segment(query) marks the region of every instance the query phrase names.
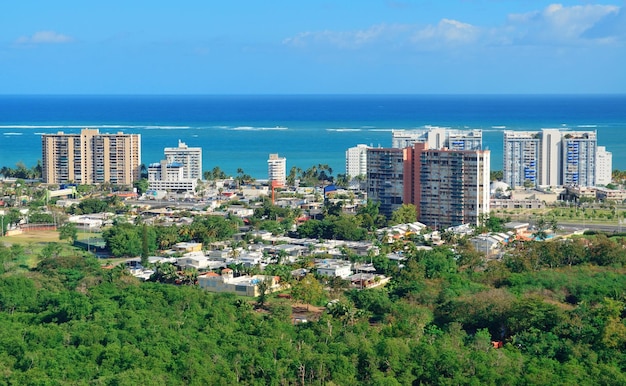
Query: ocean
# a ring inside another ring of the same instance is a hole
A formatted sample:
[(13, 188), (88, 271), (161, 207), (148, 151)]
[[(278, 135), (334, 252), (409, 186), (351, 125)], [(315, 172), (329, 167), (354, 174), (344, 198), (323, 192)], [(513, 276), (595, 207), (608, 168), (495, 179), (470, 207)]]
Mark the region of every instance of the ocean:
[(387, 147), (391, 145), (391, 129), (416, 129), (433, 126), (461, 129), (483, 129), (483, 147), (491, 150), (491, 170), (502, 170), (503, 130), (537, 130), (544, 128), (598, 131), (598, 146), (604, 146), (613, 153), (613, 169), (626, 169), (626, 95), (595, 95), (589, 96), (541, 95), (332, 95), (166, 96), (50, 96), (0, 95), (0, 166), (14, 166), (18, 161), (32, 167), (41, 157), (41, 133), (77, 133), (83, 127), (97, 128), (104, 133), (139, 133), (142, 137), (142, 162), (148, 164), (162, 160), (164, 147), (176, 147), (180, 140), (193, 147), (203, 147), (203, 170), (219, 166), (228, 174), (234, 175), (239, 167), (257, 179), (267, 179), (267, 159), (271, 152), (287, 158), (287, 170), (294, 166), (306, 169), (312, 165), (327, 164), (332, 167), (334, 175), (345, 172), (345, 150), (358, 144)]

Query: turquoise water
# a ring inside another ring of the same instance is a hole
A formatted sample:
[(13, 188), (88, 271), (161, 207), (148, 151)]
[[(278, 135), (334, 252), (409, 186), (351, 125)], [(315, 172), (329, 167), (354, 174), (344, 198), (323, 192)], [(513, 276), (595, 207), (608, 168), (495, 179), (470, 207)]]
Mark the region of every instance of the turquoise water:
[(317, 163), (330, 164), (335, 174), (345, 172), (345, 149), (361, 143), (376, 146), (391, 146), (391, 129), (415, 129), (429, 125), (457, 128), (477, 128), (483, 130), (483, 146), (491, 150), (492, 170), (502, 169), (502, 130), (536, 130), (547, 127), (577, 130), (598, 130), (598, 144), (613, 152), (613, 168), (626, 169), (626, 95), (604, 96), (396, 96), (388, 95), (342, 96), (305, 95), (282, 96), (0, 96), (0, 165), (14, 166), (18, 160), (32, 166), (41, 156), (41, 133), (78, 132), (84, 127), (94, 127), (106, 132), (138, 133), (142, 135), (142, 163), (159, 162), (163, 155), (163, 148), (176, 146), (179, 139), (191, 146), (203, 147), (203, 164), (205, 171), (217, 165), (232, 175), (240, 168), (257, 178), (267, 178), (267, 158), (271, 152), (287, 157), (287, 167), (297, 166), (304, 169)]

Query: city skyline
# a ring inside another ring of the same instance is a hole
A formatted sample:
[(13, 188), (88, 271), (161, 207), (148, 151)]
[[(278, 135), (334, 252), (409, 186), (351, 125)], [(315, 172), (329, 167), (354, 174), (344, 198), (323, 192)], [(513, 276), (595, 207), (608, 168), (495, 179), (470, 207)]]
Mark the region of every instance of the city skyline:
[(371, 94), (465, 94), (626, 93), (626, 73), (620, 67), (626, 57), (626, 14), (624, 0), (504, 2), (482, 0), (470, 1), (369, 1), (357, 3), (325, 2), (246, 2), (209, 3), (191, 0), (174, 6), (162, 1), (128, 3), (119, 1), (95, 4), (62, 0), (54, 3), (14, 2), (4, 7), (0, 33), (0, 71), (3, 75), (2, 94)]

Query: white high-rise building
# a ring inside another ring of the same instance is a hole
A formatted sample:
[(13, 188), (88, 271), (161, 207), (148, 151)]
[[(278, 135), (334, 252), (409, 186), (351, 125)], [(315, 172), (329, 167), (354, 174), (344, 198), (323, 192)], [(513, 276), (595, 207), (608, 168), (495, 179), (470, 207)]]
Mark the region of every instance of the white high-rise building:
[(504, 181), (512, 187), (530, 186), (561, 186), (565, 185), (596, 186), (596, 162), (597, 140), (596, 131), (562, 131), (558, 129), (543, 129), (539, 131), (504, 131), (504, 146), (503, 167)]
[(587, 131), (585, 132), (579, 131), (573, 132), (568, 131), (563, 133), (562, 140), (562, 180), (560, 185), (571, 186), (596, 186), (596, 180), (595, 175), (596, 169), (596, 158), (597, 144), (596, 133)]
[(148, 179), (149, 189), (182, 192), (194, 192), (197, 185), (197, 179), (184, 177), (185, 172), (185, 168), (182, 164), (175, 162), (169, 164), (167, 160), (163, 160), (158, 163), (153, 163), (148, 166)]
[(540, 137), (537, 132), (519, 131), (514, 131), (506, 130), (504, 133), (504, 151), (503, 174), (503, 179), (510, 187), (532, 186), (536, 186), (538, 181), (538, 175), (540, 147)]
[(404, 148), (413, 146), (414, 143), (421, 142), (427, 142), (430, 149), (441, 149), (446, 148), (452, 150), (482, 150), (482, 131), (477, 129), (469, 130), (461, 130), (436, 127), (428, 127), (430, 128), (415, 130), (392, 130), (392, 148)]
[(352, 178), (356, 177), (360, 175), (367, 175), (367, 153), (368, 145), (360, 144), (354, 147), (347, 149), (346, 154), (346, 173), (347, 177)]
[(277, 156), (279, 154), (270, 154), (268, 161), (268, 180), (282, 186), (286, 184), (286, 158)]
[(607, 151), (605, 146), (598, 146), (596, 154), (596, 185), (609, 185), (612, 181), (612, 153)]
[(178, 147), (174, 148), (174, 147), (165, 148), (164, 153), (167, 163), (172, 164), (176, 163), (183, 165), (183, 179), (202, 179), (202, 148), (198, 147), (189, 147), (183, 142), (179, 140)]

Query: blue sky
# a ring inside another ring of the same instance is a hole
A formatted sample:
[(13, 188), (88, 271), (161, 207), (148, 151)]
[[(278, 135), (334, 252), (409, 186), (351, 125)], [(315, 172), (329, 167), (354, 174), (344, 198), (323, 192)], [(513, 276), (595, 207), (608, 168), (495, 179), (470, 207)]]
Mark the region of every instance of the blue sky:
[(339, 94), (524, 93), (626, 93), (626, 1), (620, 0), (551, 2), (539, 0), (265, 0), (231, 0), (227, 1), (183, 0), (176, 2), (158, 0), (109, 1), (22, 0), (7, 2), (0, 7), (0, 94)]

